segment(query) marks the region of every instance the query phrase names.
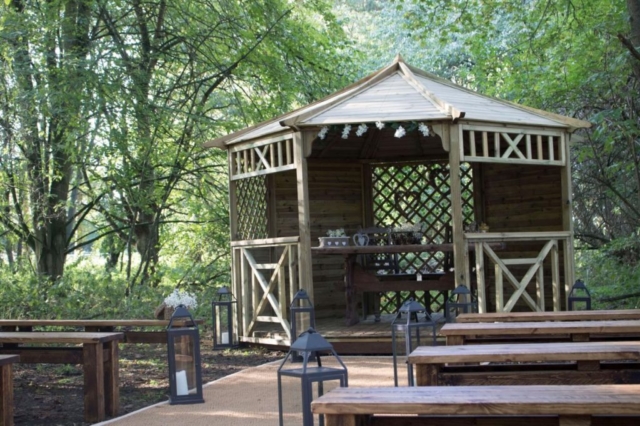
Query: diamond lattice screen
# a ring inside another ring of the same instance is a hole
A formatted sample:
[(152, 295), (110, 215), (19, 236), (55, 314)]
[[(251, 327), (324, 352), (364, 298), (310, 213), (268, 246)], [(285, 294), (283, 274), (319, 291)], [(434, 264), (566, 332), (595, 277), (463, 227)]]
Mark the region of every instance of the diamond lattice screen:
[(268, 238), (267, 194), (267, 185), (265, 176), (258, 176), (239, 180), (238, 179), (236, 188), (237, 210), (238, 217), (237, 224), (238, 225), (236, 238), (240, 240), (244, 240)]
[[(378, 165), (372, 168), (372, 201), (375, 226), (390, 228), (399, 226), (405, 223), (416, 224), (421, 222), (424, 226), (425, 243), (439, 244), (451, 241), (451, 209), (449, 167), (448, 163), (416, 163), (405, 165)], [(446, 253), (440, 252), (430, 253), (404, 253), (399, 256), (400, 273), (414, 273), (419, 270), (429, 273), (444, 272), (446, 268), (451, 266)], [(444, 294), (417, 294), (413, 292), (403, 292), (402, 294), (390, 293), (383, 294), (381, 298), (381, 312), (393, 313), (409, 297), (419, 300), (433, 310), (440, 310), (444, 302)], [(463, 222), (468, 223), (474, 221), (472, 168), (467, 164), (463, 164), (460, 171), (462, 187)]]

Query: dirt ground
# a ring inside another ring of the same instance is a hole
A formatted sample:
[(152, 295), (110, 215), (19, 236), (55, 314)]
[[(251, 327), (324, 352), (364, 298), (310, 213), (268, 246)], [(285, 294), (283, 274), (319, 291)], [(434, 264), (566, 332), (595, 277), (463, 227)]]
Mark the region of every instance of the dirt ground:
[[(83, 421), (83, 378), (82, 365), (42, 364), (15, 364), (14, 372), (15, 425), (84, 426), (91, 424)], [(119, 416), (168, 399), (168, 378), (166, 345), (120, 344), (120, 407)], [(213, 351), (210, 334), (203, 333), (201, 344), (203, 384), (207, 383), (246, 368), (283, 358), (286, 353), (253, 348), (219, 351)]]

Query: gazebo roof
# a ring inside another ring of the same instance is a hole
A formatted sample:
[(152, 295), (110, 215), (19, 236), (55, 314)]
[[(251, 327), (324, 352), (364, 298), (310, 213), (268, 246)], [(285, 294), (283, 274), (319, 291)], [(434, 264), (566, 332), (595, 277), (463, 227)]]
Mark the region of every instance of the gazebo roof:
[(409, 65), (398, 55), (392, 64), (323, 99), (294, 111), (248, 128), (207, 142), (204, 146), (222, 148), (240, 142), (289, 131), (296, 128), (315, 127), (336, 124), (356, 124), (360, 123), (414, 121), (432, 122), (453, 121), (463, 118), (472, 121), (507, 124), (565, 128), (570, 131), (591, 126), (589, 122), (560, 115), (485, 96)]

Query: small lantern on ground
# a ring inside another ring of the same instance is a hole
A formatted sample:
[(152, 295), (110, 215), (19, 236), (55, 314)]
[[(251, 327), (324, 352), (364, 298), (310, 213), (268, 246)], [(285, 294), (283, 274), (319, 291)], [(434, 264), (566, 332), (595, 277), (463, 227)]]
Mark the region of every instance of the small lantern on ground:
[[(435, 313), (433, 316), (428, 313), (425, 307), (413, 299), (409, 299), (402, 305), (392, 323), (392, 345), (394, 376), (394, 384), (398, 387), (397, 358), (401, 343), (398, 341), (401, 336), (404, 340), (405, 357), (407, 356), (417, 347), (421, 344), (421, 339), (425, 340), (424, 336), (428, 335), (423, 329), (431, 328), (429, 333), (432, 337), (432, 344), (436, 346), (436, 329), (440, 318), (436, 318)], [(408, 382), (409, 386), (413, 386), (414, 382), (413, 377), (413, 366), (407, 362)]]
[(189, 312), (184, 305), (179, 305), (171, 317), (167, 330), (167, 337), (170, 395), (169, 401), (171, 405), (182, 404), (203, 403), (200, 348), (199, 331), (198, 326)]
[[(591, 296), (589, 291), (586, 286), (582, 280), (577, 280), (574, 284), (569, 294), (568, 301), (568, 311), (579, 310), (591, 310)], [(576, 309), (576, 304), (584, 304), (584, 309)]]
[(216, 296), (212, 303), (213, 346), (214, 350), (237, 347), (238, 343), (233, 327), (233, 320), (236, 309), (237, 303), (233, 295), (227, 287), (222, 287), (217, 291)]
[[(315, 329), (315, 310), (308, 294), (303, 288), (295, 294), (290, 306), (290, 322), (291, 342), (294, 342), (302, 331), (310, 328)], [(291, 362), (298, 362), (302, 361), (300, 354), (293, 354), (291, 358)]]
[(445, 303), (445, 314), (447, 322), (454, 322), (459, 313), (468, 313), (477, 312), (478, 308), (477, 299), (467, 286), (461, 284), (452, 291), (451, 294)]
[[(311, 328), (305, 332), (292, 344), (289, 352), (280, 365), (278, 372), (278, 379), (279, 426), (283, 426), (283, 409), (282, 376), (300, 378), (302, 393), (301, 398), (303, 418), (302, 426), (313, 426), (314, 422), (311, 410), (311, 402), (313, 398), (313, 383), (317, 382), (318, 396), (323, 394), (324, 387), (323, 382), (334, 380), (339, 380), (340, 387), (348, 387), (348, 375), (346, 367), (329, 342)], [(284, 369), (287, 360), (298, 353), (302, 358), (302, 367)], [(339, 365), (335, 367), (327, 367), (322, 365), (322, 355), (330, 356)], [(324, 426), (324, 417), (320, 416), (319, 424)]]

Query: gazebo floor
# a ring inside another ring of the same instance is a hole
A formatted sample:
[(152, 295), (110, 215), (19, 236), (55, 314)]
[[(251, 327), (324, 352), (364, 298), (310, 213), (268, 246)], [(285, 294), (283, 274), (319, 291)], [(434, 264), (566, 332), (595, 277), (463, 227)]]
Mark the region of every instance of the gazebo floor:
[[(391, 324), (396, 315), (381, 315), (381, 322), (375, 322), (373, 316), (362, 319), (357, 325), (346, 326), (344, 318), (321, 318), (316, 320), (316, 330), (333, 345), (338, 354), (361, 355), (388, 355), (392, 354), (392, 347)], [(279, 325), (262, 323), (256, 330), (255, 339), (244, 339), (245, 343), (277, 349), (288, 350), (288, 346), (281, 341), (286, 337), (281, 329), (277, 329)], [(431, 344), (430, 336), (425, 336), (425, 344)], [(444, 339), (438, 336), (438, 344), (444, 344)], [(275, 343), (280, 340), (281, 344)]]

